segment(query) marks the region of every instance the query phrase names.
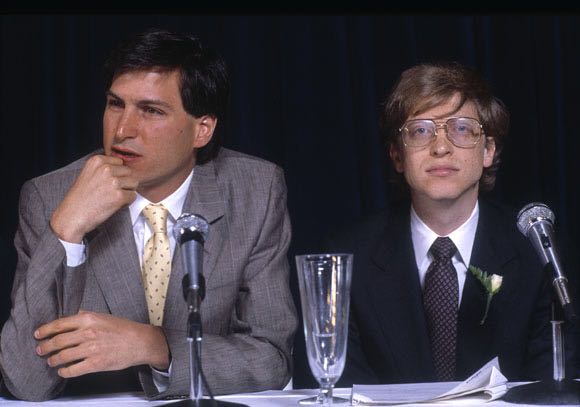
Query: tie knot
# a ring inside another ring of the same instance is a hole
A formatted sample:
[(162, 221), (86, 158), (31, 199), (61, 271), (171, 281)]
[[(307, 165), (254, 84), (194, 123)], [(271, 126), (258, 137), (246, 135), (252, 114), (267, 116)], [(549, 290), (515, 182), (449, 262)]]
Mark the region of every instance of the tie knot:
[(144, 208), (142, 212), (148, 223), (153, 230), (153, 233), (161, 233), (166, 234), (166, 226), (168, 211), (162, 204), (149, 204)]
[(456, 247), (449, 237), (438, 237), (431, 246), (430, 251), (434, 258), (438, 260), (447, 259), (451, 259), (458, 249)]

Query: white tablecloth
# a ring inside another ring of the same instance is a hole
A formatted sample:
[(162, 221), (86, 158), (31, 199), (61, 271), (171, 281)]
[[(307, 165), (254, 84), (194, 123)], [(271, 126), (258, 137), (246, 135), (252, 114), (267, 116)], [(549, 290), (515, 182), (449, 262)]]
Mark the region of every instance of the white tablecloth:
[[(120, 406), (153, 406), (168, 405), (176, 401), (148, 401), (142, 394), (136, 393), (120, 393), (106, 395), (89, 397), (61, 398), (54, 400), (38, 403), (10, 400), (0, 398), (0, 406), (20, 407), (43, 406), (70, 406), (93, 407)], [(298, 401), (306, 397), (309, 397), (317, 394), (317, 390), (307, 389), (300, 390), (270, 391), (255, 393), (251, 393), (231, 395), (218, 397), (221, 400), (245, 404), (250, 407), (294, 407), (298, 406)], [(510, 404), (500, 400), (485, 403), (485, 406), (493, 407), (500, 406), (526, 406), (521, 404)], [(335, 396), (350, 397), (351, 389), (341, 388), (334, 391)], [(423, 403), (416, 406), (424, 407), (433, 406), (440, 406), (444, 403), (432, 404), (427, 404)]]

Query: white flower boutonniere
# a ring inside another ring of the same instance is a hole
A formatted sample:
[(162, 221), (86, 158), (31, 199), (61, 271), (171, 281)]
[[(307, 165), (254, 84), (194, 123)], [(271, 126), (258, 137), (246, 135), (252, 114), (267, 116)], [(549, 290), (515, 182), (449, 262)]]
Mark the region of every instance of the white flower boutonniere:
[(480, 320), (480, 325), (483, 325), (486, 319), (492, 297), (500, 290), (502, 283), (503, 277), (495, 274), (489, 275), (485, 272), (478, 268), (474, 266), (470, 265), (469, 270), (481, 283), (484, 287), (487, 293), (487, 301), (486, 305), (485, 312), (481, 321)]

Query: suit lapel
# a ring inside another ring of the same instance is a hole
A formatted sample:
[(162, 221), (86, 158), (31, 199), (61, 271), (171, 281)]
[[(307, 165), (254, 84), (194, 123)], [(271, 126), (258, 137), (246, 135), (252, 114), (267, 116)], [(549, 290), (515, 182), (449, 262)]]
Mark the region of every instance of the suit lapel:
[[(137, 321), (148, 322), (147, 309), (137, 251), (128, 209), (125, 208), (115, 213), (94, 232), (92, 239), (89, 243), (89, 262), (101, 291), (112, 314)], [(90, 252), (98, 253), (98, 256), (91, 256)]]
[[(210, 226), (209, 232), (204, 245), (203, 268), (203, 274), (208, 285), (217, 260), (223, 239), (220, 233), (214, 232), (212, 224), (222, 218), (225, 212), (225, 205), (220, 187), (218, 183), (214, 161), (213, 160), (205, 164), (196, 166), (183, 208), (182, 213), (201, 215), (209, 222)], [(185, 326), (186, 316), (185, 300), (182, 294), (182, 282), (185, 272), (183, 265), (180, 245), (176, 245), (172, 262), (172, 269), (169, 284), (164, 314), (164, 325), (179, 326)]]
[(480, 324), (485, 311), (487, 299), (487, 292), (479, 280), (468, 270), (463, 291), (459, 314), (458, 373), (459, 377), (471, 375), (474, 371), (469, 371), (469, 366), (477, 366), (482, 365), (494, 357), (499, 344), (494, 343), (500, 336), (497, 331), (512, 291), (517, 288), (516, 281), (512, 281), (510, 274), (513, 269), (518, 267), (515, 260), (515, 249), (507, 237), (497, 228), (489, 208), (485, 204), (480, 202), (480, 214), (470, 264), (488, 273), (488, 275), (495, 274), (502, 276), (503, 280), (500, 291), (492, 298), (488, 314), (483, 324)]
[(391, 355), (403, 378), (408, 377), (420, 378), (424, 380), (428, 380), (434, 377), (434, 371), (424, 314), (422, 302), (422, 297), (410, 231), (408, 211), (400, 216), (391, 217), (392, 223), (388, 225), (373, 257), (373, 261), (377, 267), (370, 279), (368, 287), (383, 334), (386, 353)]
[[(149, 322), (140, 266), (128, 208), (117, 212), (88, 236), (89, 244), (89, 266), (92, 270), (111, 314), (145, 323)], [(183, 208), (183, 212), (201, 215), (211, 224), (224, 216), (224, 203), (217, 180), (214, 162), (210, 160), (207, 164), (196, 166)], [(182, 280), (184, 273), (179, 245), (176, 245), (172, 262), (172, 267), (164, 313), (164, 321), (174, 326), (185, 325), (185, 301), (182, 295)], [(219, 254), (222, 238), (219, 233), (212, 233), (211, 229), (204, 246), (204, 263), (203, 274), (208, 282)], [(99, 256), (91, 256), (90, 252), (99, 253)]]

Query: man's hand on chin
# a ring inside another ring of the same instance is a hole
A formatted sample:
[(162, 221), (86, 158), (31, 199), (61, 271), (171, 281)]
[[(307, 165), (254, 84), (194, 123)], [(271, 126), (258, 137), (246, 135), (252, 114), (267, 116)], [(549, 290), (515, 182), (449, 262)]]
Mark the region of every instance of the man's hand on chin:
[(36, 351), (39, 356), (45, 357), (49, 366), (58, 368), (58, 374), (64, 378), (75, 377), (90, 373), (105, 371), (119, 370), (138, 365), (149, 365), (158, 370), (166, 370), (169, 366), (169, 349), (163, 332), (160, 327), (140, 323), (106, 314), (85, 311), (81, 311), (73, 316), (61, 318), (39, 327), (34, 334), (35, 339), (39, 341)]
[(119, 158), (101, 155), (95, 155), (87, 160), (80, 174), (62, 201), (52, 214), (50, 224), (52, 229), (59, 239), (72, 243), (80, 243), (86, 234), (98, 226), (120, 209), (130, 204), (135, 200), (138, 182), (133, 176), (130, 168), (123, 165), (123, 161)]

